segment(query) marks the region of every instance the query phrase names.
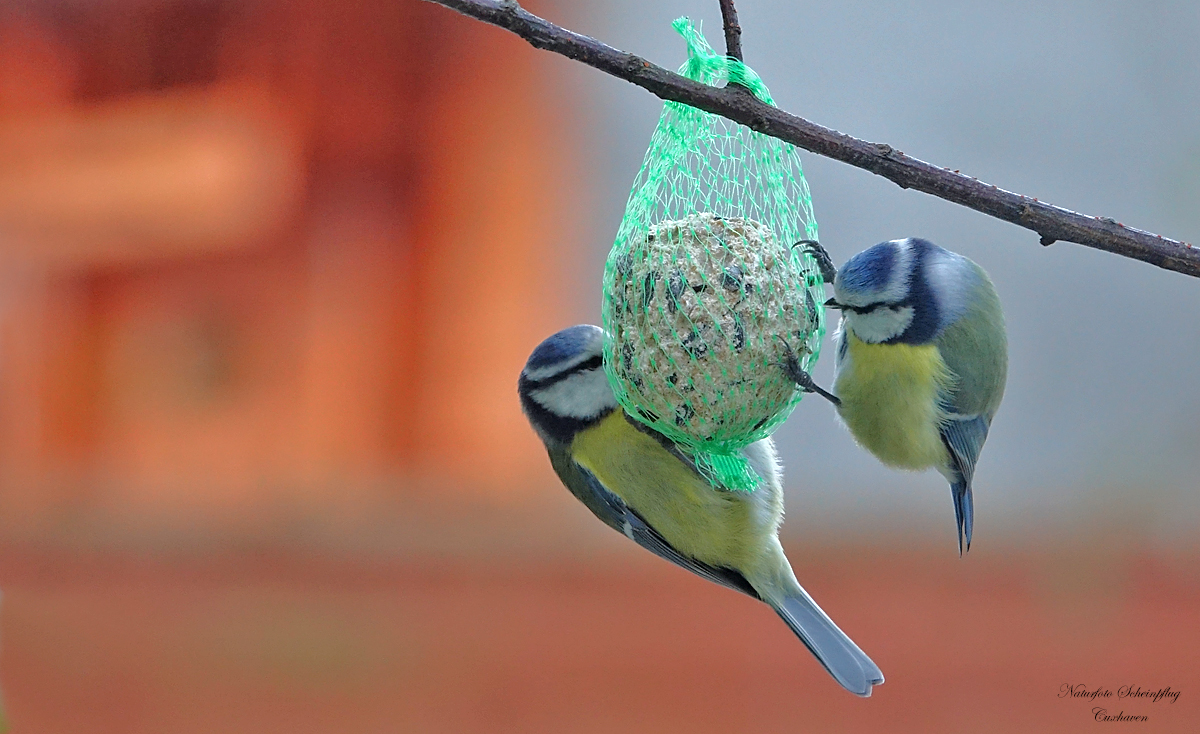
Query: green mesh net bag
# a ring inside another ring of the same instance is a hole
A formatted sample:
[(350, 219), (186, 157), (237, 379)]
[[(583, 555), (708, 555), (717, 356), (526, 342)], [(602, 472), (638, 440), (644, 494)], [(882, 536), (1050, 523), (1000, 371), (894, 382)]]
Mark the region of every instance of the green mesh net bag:
[[(790, 347), (806, 371), (815, 363), (824, 331), (823, 280), (812, 256), (795, 242), (818, 239), (810, 197), (796, 147), (682, 103), (666, 102), (633, 188), (604, 272), (602, 315), (605, 329), (604, 367), (619, 402), (632, 417), (668, 437), (694, 457), (697, 467), (717, 487), (750, 491), (761, 481), (738, 450), (769, 435), (790, 414), (803, 395), (780, 368)], [(769, 105), (774, 103), (760, 77), (739, 61), (716, 54), (688, 18), (677, 19), (673, 25), (687, 42), (689, 56), (679, 73), (706, 84), (740, 83)]]

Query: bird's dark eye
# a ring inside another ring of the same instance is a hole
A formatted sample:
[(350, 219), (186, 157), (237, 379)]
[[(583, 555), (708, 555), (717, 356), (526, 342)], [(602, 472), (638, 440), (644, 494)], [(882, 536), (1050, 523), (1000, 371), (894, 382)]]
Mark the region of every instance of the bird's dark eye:
[(580, 363), (574, 370), (580, 372), (598, 368), (602, 366), (602, 359), (601, 355), (596, 355)]
[[(843, 309), (853, 311), (854, 313), (862, 315), (871, 313), (883, 307), (889, 307), (885, 302), (876, 302), (861, 306), (843, 305)], [(898, 308), (898, 306), (889, 306), (892, 308)]]

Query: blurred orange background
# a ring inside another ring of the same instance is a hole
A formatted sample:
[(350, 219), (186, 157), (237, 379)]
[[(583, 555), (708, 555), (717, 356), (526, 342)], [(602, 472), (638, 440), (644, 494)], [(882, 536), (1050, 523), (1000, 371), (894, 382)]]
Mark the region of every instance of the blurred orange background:
[[(102, 2), (19, 0), (0, 9), (0, 676), (5, 708), (14, 732), (707, 732), (728, 731), (1063, 732), (1095, 727), (1090, 702), (1059, 698), (1061, 684), (1182, 688), (1179, 702), (1123, 706), (1152, 717), (1140, 730), (1185, 732), (1200, 728), (1200, 574), (1195, 547), (1162, 550), (1108, 514), (1052, 544), (999, 545), (958, 560), (949, 542), (926, 542), (905, 531), (784, 536), (805, 587), (882, 667), (889, 680), (866, 702), (842, 693), (768, 609), (659, 562), (599, 525), (557, 483), (515, 400), (515, 378), (530, 349), (550, 332), (590, 315), (597, 276), (581, 279), (616, 225), (592, 211), (600, 181), (589, 175), (588, 95), (520, 39), (417, 0), (109, 0)], [(578, 5), (543, 0), (531, 12), (579, 11)]]
[(374, 500), (367, 485), (397, 473), (500, 494), (527, 481), (536, 441), (512, 407), (512, 384), (530, 345), (552, 330), (567, 289), (553, 286), (573, 243), (561, 237), (583, 192), (556, 185), (570, 170), (567, 126), (546, 102), (531, 57), (516, 41), (493, 46), (489, 29), (423, 3), (124, 2), (30, 7), (5, 17), (0, 65), (0, 221), (7, 296), (4, 309), (2, 468), (22, 524), (86, 502), (106, 511), (245, 517), (283, 502), (359, 507)]

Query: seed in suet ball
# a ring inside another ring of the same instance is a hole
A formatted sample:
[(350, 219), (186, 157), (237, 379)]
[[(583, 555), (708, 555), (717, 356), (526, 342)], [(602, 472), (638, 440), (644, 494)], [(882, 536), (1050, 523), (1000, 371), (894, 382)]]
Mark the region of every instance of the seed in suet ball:
[[(701, 442), (717, 435), (730, 437), (755, 431), (791, 405), (795, 385), (778, 370), (785, 354), (779, 338), (806, 340), (816, 328), (815, 302), (807, 290), (806, 274), (800, 255), (779, 242), (769, 227), (749, 218), (696, 213), (682, 219), (659, 222), (630, 243), (628, 251), (617, 258), (612, 289), (617, 295), (608, 323), (620, 357), (614, 377), (625, 385), (627, 399), (641, 411), (669, 417), (683, 432)], [(794, 335), (798, 323), (804, 331)]]

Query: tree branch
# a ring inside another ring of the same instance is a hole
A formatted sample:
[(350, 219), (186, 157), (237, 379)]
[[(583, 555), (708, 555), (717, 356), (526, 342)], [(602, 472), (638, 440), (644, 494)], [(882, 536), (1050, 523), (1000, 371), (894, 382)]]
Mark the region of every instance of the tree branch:
[(821, 126), (763, 103), (735, 87), (716, 88), (690, 80), (638, 57), (560, 27), (522, 9), (515, 0), (429, 0), (513, 32), (537, 48), (552, 51), (635, 84), (666, 100), (680, 102), (721, 116), (814, 153), (838, 160), (881, 176), (904, 188), (912, 188), (1039, 233), (1043, 246), (1061, 239), (1156, 265), (1163, 268), (1200, 278), (1200, 247), (1126, 226), (1110, 218), (1088, 216), (1001, 189), (967, 176), (915, 159), (885, 144), (867, 142)]

